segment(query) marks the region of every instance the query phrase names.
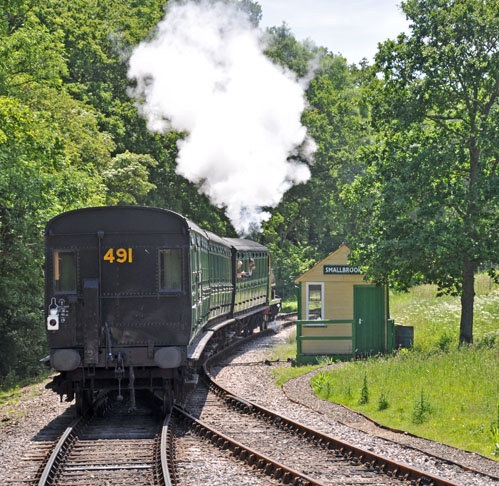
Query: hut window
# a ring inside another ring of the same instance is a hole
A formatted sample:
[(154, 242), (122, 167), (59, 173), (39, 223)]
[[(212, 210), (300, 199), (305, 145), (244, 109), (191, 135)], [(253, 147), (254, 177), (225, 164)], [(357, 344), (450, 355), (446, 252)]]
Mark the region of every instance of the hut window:
[(323, 283), (307, 283), (307, 320), (323, 319)]

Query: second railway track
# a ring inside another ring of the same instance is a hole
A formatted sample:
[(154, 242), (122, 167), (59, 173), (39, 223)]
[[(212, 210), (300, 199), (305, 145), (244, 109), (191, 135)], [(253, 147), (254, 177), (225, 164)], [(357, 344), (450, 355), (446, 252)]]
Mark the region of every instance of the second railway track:
[(411, 484), (442, 486), (451, 486), (455, 483), (438, 478), (393, 461), (388, 460), (334, 439), (233, 395), (212, 382), (200, 385), (189, 401), (188, 409), (192, 415), (199, 417), (200, 421), (190, 416), (184, 417), (198, 433), (207, 438), (210, 442), (230, 451), (236, 457), (243, 460), (253, 467), (286, 484), (313, 486), (346, 484), (351, 485), (359, 484), (394, 485), (404, 480)]
[[(279, 429), (289, 429), (292, 435), (306, 437), (308, 443), (315, 444), (321, 443), (320, 448), (341, 449), (340, 443), (345, 441), (344, 431), (348, 428), (346, 442), (363, 444), (356, 453), (357, 447), (351, 447), (352, 452), (340, 452), (340, 455), (352, 456), (354, 462), (362, 461), (367, 465), (352, 474), (353, 478), (347, 479), (345, 484), (368, 484), (373, 481), (369, 477), (369, 468), (377, 475), (377, 469), (418, 484), (456, 484), (465, 486), (498, 484), (498, 476), (491, 471), (496, 470), (491, 461), (487, 461), (491, 475), (481, 471), (484, 464), (480, 465), (478, 470), (460, 464), (419, 450), (374, 436), (369, 436), (316, 413), (311, 410), (289, 402), (280, 391), (276, 389), (264, 360), (270, 354), (264, 350), (272, 346), (282, 338), (278, 337), (263, 340), (257, 345), (248, 346), (229, 357), (222, 358), (220, 364), (214, 365), (217, 382), (229, 389), (229, 397), (217, 392), (218, 400), (233, 402), (240, 410), (256, 408), (256, 403), (291, 418), (290, 422), (297, 421), (319, 432), (306, 432), (307, 427), (301, 429), (291, 425), (284, 425), (287, 419), (275, 417), (257, 412), (260, 417), (265, 417), (260, 424), (256, 423), (254, 427), (249, 427), (250, 419), (246, 412), (224, 425), (226, 431), (229, 427), (239, 428), (240, 438), (245, 436), (244, 429), (258, 431), (254, 434), (246, 434), (246, 437), (254, 436), (257, 447), (264, 443), (266, 434), (275, 434), (273, 423), (277, 423)], [(273, 458), (281, 454), (292, 468), (297, 469), (300, 462), (302, 453), (309, 449), (298, 446), (297, 450), (290, 447), (291, 441), (288, 436), (282, 438), (268, 448)], [(326, 464), (335, 460), (330, 452), (325, 460), (319, 457), (316, 464), (311, 460), (312, 456), (305, 452), (302, 471), (308, 475), (314, 467), (321, 472)], [(213, 396), (209, 395), (209, 407), (203, 407), (199, 418), (205, 419), (208, 411), (214, 402)], [(341, 475), (333, 478), (329, 484), (341, 484)], [(382, 484), (382, 475), (376, 477), (374, 484)], [(242, 399), (232, 398), (231, 395), (239, 395)], [(378, 454), (387, 461), (378, 460)], [(221, 421), (216, 416), (213, 421)]]
[(163, 420), (153, 406), (139, 404), (132, 412), (126, 402), (116, 402), (101, 416), (83, 417), (75, 421), (65, 432), (54, 449), (40, 477), (38, 485), (91, 485), (126, 484), (131, 482), (135, 485), (169, 485), (167, 448), (169, 444), (167, 428), (169, 419)]

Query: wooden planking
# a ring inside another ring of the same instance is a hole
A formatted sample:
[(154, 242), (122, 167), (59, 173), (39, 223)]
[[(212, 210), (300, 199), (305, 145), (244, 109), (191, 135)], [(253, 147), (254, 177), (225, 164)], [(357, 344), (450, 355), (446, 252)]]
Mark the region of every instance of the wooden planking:
[(302, 355), (313, 355), (317, 356), (326, 355), (348, 355), (352, 354), (352, 340), (314, 340), (312, 341), (302, 340)]

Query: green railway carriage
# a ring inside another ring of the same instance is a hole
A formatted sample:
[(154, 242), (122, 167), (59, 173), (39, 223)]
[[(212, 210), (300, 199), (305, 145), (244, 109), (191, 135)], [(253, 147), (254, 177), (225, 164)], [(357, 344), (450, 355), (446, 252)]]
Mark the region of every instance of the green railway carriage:
[(192, 317), (192, 328), (191, 337), (195, 336), (204, 325), (211, 321), (231, 314), (234, 288), (232, 274), (232, 249), (223, 239), (212, 233), (202, 230), (191, 223), (190, 246), (190, 281)]
[[(120, 388), (127, 369), (134, 387), (162, 391), (163, 396), (172, 396), (175, 389), (181, 388), (191, 364), (189, 346), (212, 326), (237, 323), (236, 332), (247, 333), (276, 313), (271, 311), (270, 262), (267, 247), (248, 240), (221, 237), (203, 229), (181, 215), (165, 209), (133, 206), (87, 208), (64, 213), (49, 221), (46, 228), (46, 324), (51, 366), (60, 373), (50, 385), (56, 392), (71, 399), (75, 395), (80, 404), (88, 401), (95, 391)], [(240, 260), (248, 265), (251, 259), (255, 264), (254, 271), (238, 278), (237, 265)]]

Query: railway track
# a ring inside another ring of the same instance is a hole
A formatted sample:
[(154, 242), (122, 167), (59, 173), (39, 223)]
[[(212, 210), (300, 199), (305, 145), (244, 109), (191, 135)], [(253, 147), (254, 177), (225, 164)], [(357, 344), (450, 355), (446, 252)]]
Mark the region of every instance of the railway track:
[(213, 445), (230, 452), (231, 455), (257, 470), (284, 484), (309, 485), (366, 484), (387, 485), (400, 484), (401, 479), (409, 484), (448, 486), (456, 484), (360, 449), (304, 426), (248, 401), (235, 396), (220, 386), (206, 373), (204, 383), (200, 384), (192, 396), (186, 410), (175, 409), (175, 415), (188, 423), (191, 431), (197, 434)]
[[(273, 388), (273, 380), (269, 365), (278, 367), (289, 366), (285, 363), (272, 363), (265, 361), (275, 344), (287, 342), (287, 333), (280, 334), (229, 354), (220, 355), (211, 365), (218, 384), (223, 384), (230, 392), (223, 391), (224, 401), (235, 401), (236, 405), (244, 410), (248, 405), (253, 409), (258, 410), (257, 403), (285, 415), (300, 423), (324, 433), (307, 432), (305, 428), (297, 434), (308, 436), (309, 440), (324, 444), (332, 438), (331, 445), (335, 448), (335, 437), (339, 448), (345, 450), (342, 441), (360, 445), (358, 451), (364, 461), (371, 462), (376, 459), (375, 465), (383, 464), (369, 453), (374, 452), (384, 457), (394, 459), (393, 464), (400, 473), (405, 467), (394, 464), (400, 462), (410, 466), (408, 478), (420, 476), (419, 484), (427, 484), (428, 479), (434, 484), (458, 484), (462, 486), (499, 484), (497, 473), (492, 461), (473, 459), (471, 454), (448, 450), (435, 443), (415, 443), (409, 440), (402, 433), (400, 438), (385, 439), (369, 426), (369, 434), (348, 426), (340, 421), (352, 422), (356, 420), (337, 407), (331, 414), (326, 403), (316, 399), (314, 403), (306, 397), (303, 401), (305, 406), (293, 401), (293, 396)], [(282, 440), (277, 447), (286, 448), (295, 466), (300, 452), (294, 453), (287, 447), (287, 443)], [(306, 380), (297, 380), (301, 383), (299, 390), (303, 389), (304, 397), (308, 396)], [(249, 420), (242, 414), (240, 421), (245, 423)], [(245, 400), (232, 399), (236, 395), (242, 396)], [(410, 471), (413, 467), (416, 474), (412, 477)], [(357, 448), (353, 448), (351, 455), (355, 456)], [(268, 424), (262, 433), (272, 428)], [(283, 419), (277, 418), (279, 426)], [(301, 392), (296, 389), (297, 398)], [(266, 421), (276, 421), (269, 417)], [(401, 475), (406, 477), (408, 471)], [(388, 467), (391, 461), (387, 461)]]
[(168, 449), (171, 445), (169, 426), (170, 415), (163, 420), (154, 408), (139, 401), (136, 410), (130, 411), (126, 402), (116, 402), (103, 414), (81, 417), (75, 420), (64, 432), (55, 446), (43, 469), (37, 485), (86, 485), (125, 484), (132, 482), (136, 485), (171, 485), (169, 473), (169, 454)]

